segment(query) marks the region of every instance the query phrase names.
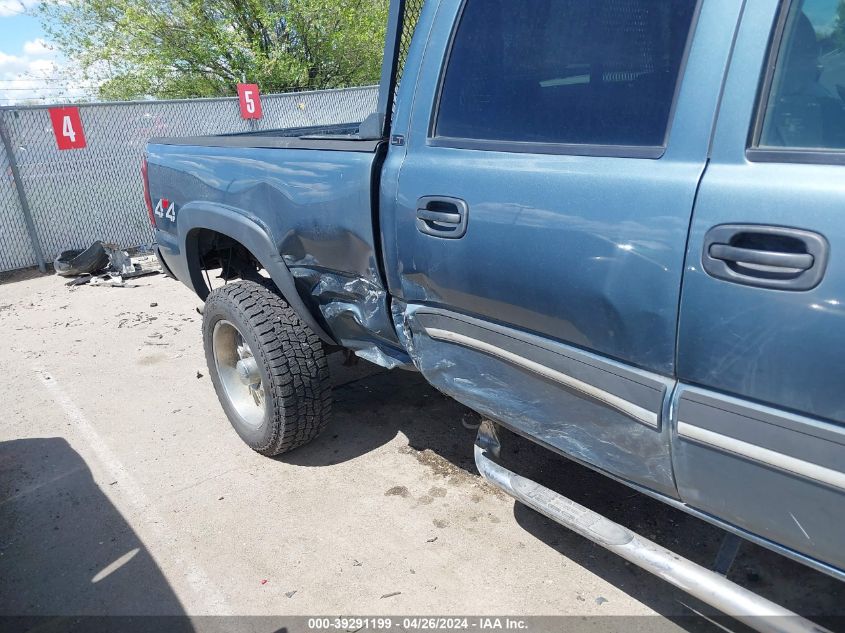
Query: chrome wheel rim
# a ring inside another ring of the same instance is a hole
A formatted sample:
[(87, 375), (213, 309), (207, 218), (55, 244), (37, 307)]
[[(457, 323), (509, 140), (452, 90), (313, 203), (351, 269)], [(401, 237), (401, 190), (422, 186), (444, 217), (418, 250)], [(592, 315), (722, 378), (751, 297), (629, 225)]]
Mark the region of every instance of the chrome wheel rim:
[(231, 406), (241, 420), (250, 427), (257, 428), (264, 422), (266, 403), (264, 385), (254, 354), (237, 327), (229, 321), (221, 320), (215, 324), (212, 336), (212, 347), (216, 370), (225, 395)]

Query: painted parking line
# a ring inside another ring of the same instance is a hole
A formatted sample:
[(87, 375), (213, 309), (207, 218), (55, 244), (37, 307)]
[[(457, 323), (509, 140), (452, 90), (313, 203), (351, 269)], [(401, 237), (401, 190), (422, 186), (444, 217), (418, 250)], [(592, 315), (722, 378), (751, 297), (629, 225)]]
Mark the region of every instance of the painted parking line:
[(185, 558), (173, 544), (178, 542), (178, 534), (168, 527), (167, 523), (155, 510), (153, 505), (141, 486), (100, 435), (94, 426), (61, 386), (54, 376), (43, 367), (35, 366), (33, 370), (54, 401), (63, 411), (66, 417), (98, 461), (101, 468), (112, 479), (120, 482), (120, 488), (108, 491), (119, 498), (124, 508), (117, 507), (122, 514), (138, 517), (142, 525), (144, 540), (152, 546), (147, 548), (151, 555), (166, 552), (167, 556), (183, 574), (192, 595), (186, 605), (192, 614), (215, 615), (231, 614), (231, 609), (225, 598), (203, 568), (194, 561)]

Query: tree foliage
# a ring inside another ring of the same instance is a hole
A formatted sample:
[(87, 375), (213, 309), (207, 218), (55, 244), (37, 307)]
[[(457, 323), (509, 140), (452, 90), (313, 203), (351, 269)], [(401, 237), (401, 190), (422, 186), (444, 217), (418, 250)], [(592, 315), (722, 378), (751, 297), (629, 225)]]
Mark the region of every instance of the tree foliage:
[(305, 88), (330, 88), (378, 82), (389, 0), (66, 0), (62, 2), (43, 2), (38, 10), (46, 32), (64, 54), (79, 63), (89, 77), (101, 80), (100, 97), (106, 99), (132, 99), (148, 95), (160, 98), (182, 98), (233, 95), (238, 82), (258, 83), (265, 93)]

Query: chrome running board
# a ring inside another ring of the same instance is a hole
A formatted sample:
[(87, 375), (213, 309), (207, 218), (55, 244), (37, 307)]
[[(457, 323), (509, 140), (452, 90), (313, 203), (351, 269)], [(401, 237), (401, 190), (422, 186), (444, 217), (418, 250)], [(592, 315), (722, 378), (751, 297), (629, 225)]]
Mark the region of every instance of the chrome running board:
[(522, 503), (569, 529), (592, 541), (754, 629), (766, 633), (829, 633), (828, 629), (820, 626), (730, 581), (723, 576), (674, 553), (595, 512), (535, 482), (516, 474), (490, 459), (499, 455), (500, 445), (493, 423), (485, 420), (479, 428), (474, 450), (476, 467), (485, 479)]

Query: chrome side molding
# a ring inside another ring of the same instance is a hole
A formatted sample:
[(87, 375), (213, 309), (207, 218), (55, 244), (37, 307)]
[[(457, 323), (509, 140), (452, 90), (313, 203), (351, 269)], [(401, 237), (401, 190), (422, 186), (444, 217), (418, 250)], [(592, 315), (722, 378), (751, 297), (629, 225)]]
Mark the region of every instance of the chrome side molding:
[(828, 630), (734, 583), (717, 573), (679, 556), (601, 515), (539, 484), (508, 470), (491, 459), (499, 455), (500, 445), (493, 423), (485, 420), (479, 428), (474, 450), (476, 466), (485, 479), (522, 503), (582, 536), (590, 540), (762, 633), (824, 633)]
[(696, 442), (705, 446), (736, 455), (837, 489), (845, 491), (845, 473), (809, 462), (769, 449), (759, 446), (678, 420), (677, 429), (678, 435), (682, 438)]
[(587, 396), (619, 411), (650, 427), (657, 429), (659, 425), (659, 417), (657, 413), (644, 408), (629, 401), (569, 375), (512, 352), (486, 342), (460, 333), (433, 327), (426, 327), (425, 332), (433, 339), (458, 344), (493, 356), (553, 381)]

